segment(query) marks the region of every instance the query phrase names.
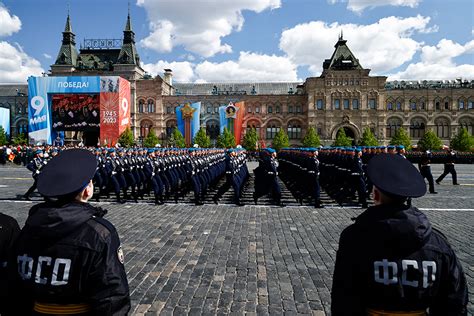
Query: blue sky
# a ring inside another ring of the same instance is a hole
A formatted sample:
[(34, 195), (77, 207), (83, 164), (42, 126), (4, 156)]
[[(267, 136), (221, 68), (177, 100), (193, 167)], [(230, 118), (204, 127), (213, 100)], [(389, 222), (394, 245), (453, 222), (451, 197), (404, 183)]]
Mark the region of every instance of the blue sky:
[[(164, 68), (173, 68), (175, 80), (184, 82), (241, 81), (298, 81), (321, 73), (323, 60), (330, 57), (339, 32), (343, 30), (349, 46), (364, 67), (372, 69), (372, 74), (385, 75), (392, 79), (452, 79), (460, 77), (474, 79), (474, 1), (469, 0), (172, 0), (130, 0), (130, 10), (139, 53), (145, 70), (153, 74), (160, 74)], [(0, 82), (24, 82), (29, 75), (38, 75), (48, 70), (58, 54), (68, 9), (68, 1), (52, 0), (2, 0), (0, 8)], [(128, 0), (70, 0), (69, 4), (73, 30), (79, 47), (84, 38), (121, 38), (126, 19)]]

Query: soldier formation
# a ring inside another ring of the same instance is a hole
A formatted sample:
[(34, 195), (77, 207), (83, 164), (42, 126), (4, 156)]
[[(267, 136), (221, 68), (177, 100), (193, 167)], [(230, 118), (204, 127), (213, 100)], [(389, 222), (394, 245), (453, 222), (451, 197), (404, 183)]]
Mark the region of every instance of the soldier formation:
[[(96, 156), (97, 168), (94, 178), (96, 191), (94, 197), (96, 201), (113, 196), (118, 203), (142, 200), (148, 196), (153, 197), (155, 204), (160, 205), (167, 201), (176, 201), (186, 196), (188, 192), (193, 191), (193, 202), (197, 205), (202, 205), (206, 195), (211, 191), (217, 191), (212, 196), (213, 203), (218, 204), (225, 192), (233, 188), (233, 203), (239, 206), (244, 205), (242, 198), (243, 189), (249, 178), (249, 171), (247, 167), (247, 152), (241, 148), (232, 149), (176, 148), (103, 148), (88, 148)], [(334, 200), (340, 204), (355, 202), (363, 208), (367, 207), (367, 201), (371, 200), (372, 186), (366, 171), (369, 160), (379, 154), (388, 153), (405, 157), (406, 153), (404, 146), (368, 146), (358, 147), (284, 148), (278, 153), (269, 147), (258, 152), (258, 167), (254, 170), (255, 180), (253, 198), (255, 205), (264, 194), (270, 194), (275, 205), (284, 206), (281, 196), (280, 178), (301, 205), (306, 198), (310, 200), (312, 205), (318, 208), (324, 207), (320, 197), (322, 188)], [(430, 194), (436, 194), (434, 183), (439, 184), (448, 173), (452, 174), (453, 184), (457, 185), (457, 175), (454, 165), (459, 159), (456, 153), (451, 150), (443, 156), (444, 173), (434, 182), (430, 165), (433, 159), (440, 161), (439, 154), (435, 159), (430, 151), (414, 154), (407, 154), (410, 160), (418, 162), (420, 174), (428, 181)], [(31, 171), (34, 183), (22, 197), (28, 200), (36, 188), (38, 175), (50, 159), (69, 147), (24, 147), (19, 151), (22, 164), (25, 158), (31, 158), (25, 166)], [(225, 182), (218, 188), (221, 178), (225, 178)]]

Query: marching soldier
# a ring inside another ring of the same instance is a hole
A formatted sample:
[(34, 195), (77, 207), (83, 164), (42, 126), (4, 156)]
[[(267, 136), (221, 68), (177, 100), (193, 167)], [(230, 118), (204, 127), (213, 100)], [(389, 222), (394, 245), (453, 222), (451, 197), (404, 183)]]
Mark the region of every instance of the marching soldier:
[(366, 199), (367, 198), (366, 185), (364, 179), (363, 163), (361, 158), (362, 154), (361, 150), (358, 148), (354, 150), (354, 155), (352, 159), (351, 174), (352, 183), (353, 187), (357, 190), (358, 201), (362, 208), (367, 208), (368, 206)]
[(45, 198), (45, 202), (35, 205), (30, 209), (28, 218), (15, 244), (12, 259), (8, 262), (11, 289), (9, 291), (10, 315), (46, 315), (57, 314), (125, 315), (130, 311), (129, 289), (124, 266), (124, 258), (118, 235), (113, 225), (102, 217), (107, 212), (102, 209), (94, 207), (87, 203), (94, 193), (92, 179), (96, 171), (96, 158), (89, 151), (78, 149), (65, 150), (52, 160), (38, 177), (38, 190)]
[(405, 205), (408, 197), (422, 197), (426, 192), (426, 185), (420, 174), (412, 164), (401, 156), (389, 154), (381, 154), (371, 159), (368, 168), (368, 175), (374, 186), (374, 206), (369, 208), (355, 219), (355, 223), (349, 226), (341, 233), (333, 277), (331, 310), (333, 316), (344, 315), (429, 315), (443, 315), (467, 315), (466, 307), (468, 300), (468, 291), (462, 267), (444, 235), (432, 226), (425, 215), (416, 208)]
[(255, 192), (253, 193), (254, 203), (257, 204), (259, 198), (270, 191), (272, 194), (273, 199), (277, 205), (281, 206), (285, 206), (281, 200), (281, 190), (280, 186), (278, 182), (278, 162), (276, 159), (276, 151), (271, 148), (266, 148), (262, 153), (261, 157), (259, 161), (259, 166), (254, 170), (255, 174)]
[(429, 184), (429, 192), (432, 194), (437, 194), (437, 193), (434, 188), (434, 182), (433, 177), (431, 171), (431, 167), (430, 165), (432, 156), (430, 151), (426, 151), (422, 156), (418, 165), (420, 173), (424, 179), (427, 179)]
[(450, 174), (451, 172), (453, 185), (459, 185), (457, 181), (457, 175), (454, 164), (455, 164), (456, 160), (457, 157), (455, 152), (451, 149), (448, 150), (448, 155), (444, 164), (444, 172), (440, 175), (436, 181), (437, 184), (440, 185), (440, 183), (449, 172)]
[(30, 195), (36, 190), (37, 186), (37, 179), (41, 171), (41, 170), (47, 163), (46, 159), (44, 159), (44, 155), (42, 150), (38, 149), (35, 153), (35, 158), (27, 165), (27, 169), (31, 171), (34, 182), (33, 184), (23, 196), (26, 200), (30, 200)]

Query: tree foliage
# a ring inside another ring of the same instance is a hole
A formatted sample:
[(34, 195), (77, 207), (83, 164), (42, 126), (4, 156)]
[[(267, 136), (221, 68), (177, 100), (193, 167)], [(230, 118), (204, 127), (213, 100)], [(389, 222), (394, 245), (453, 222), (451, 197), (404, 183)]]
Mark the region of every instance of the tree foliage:
[(340, 128), (337, 133), (336, 139), (333, 145), (334, 146), (343, 147), (347, 147), (352, 146), (352, 138), (348, 137), (345, 132), (344, 128)]
[(217, 141), (217, 147), (222, 148), (231, 148), (235, 147), (236, 143), (234, 135), (226, 128), (228, 127), (224, 127), (223, 133), (218, 136)]
[(245, 135), (243, 139), (243, 147), (250, 151), (256, 151), (258, 146), (258, 140), (259, 142), (258, 135), (255, 128), (251, 128)]
[(180, 148), (184, 148), (186, 147), (186, 143), (184, 137), (180, 131), (176, 128), (174, 128), (172, 132), (168, 142), (170, 146)]
[(154, 129), (151, 129), (146, 137), (143, 141), (143, 146), (147, 148), (152, 148), (156, 146), (159, 142), (159, 139), (156, 134)]
[(8, 136), (2, 126), (0, 126), (0, 146), (6, 145), (8, 141)]
[(427, 150), (437, 150), (441, 149), (442, 143), (442, 142), (432, 130), (428, 130), (418, 142), (418, 148), (419, 148), (424, 151)]
[(460, 151), (469, 151), (474, 150), (474, 136), (469, 134), (468, 130), (465, 128), (463, 128), (459, 130), (458, 134), (454, 136), (450, 143), (450, 147), (453, 149)]
[(390, 145), (395, 145), (393, 146), (399, 145), (403, 145), (406, 149), (407, 150), (411, 148), (411, 141), (410, 137), (404, 128), (398, 128), (395, 133), (390, 142)]
[(13, 140), (12, 143), (15, 145), (23, 145), (28, 144), (28, 137), (26, 133), (20, 133), (22, 134), (18, 134)]
[(307, 132), (302, 141), (303, 148), (304, 147), (319, 147), (320, 145), (320, 140), (319, 135), (318, 135), (313, 127), (310, 127), (307, 131)]
[(199, 147), (203, 148), (207, 148), (211, 147), (211, 141), (209, 136), (207, 135), (205, 130), (201, 128), (196, 134), (196, 135), (194, 138), (193, 143), (198, 145)]
[(281, 149), (289, 146), (289, 139), (284, 129), (280, 128), (280, 129), (275, 136), (272, 142), (272, 148), (278, 151)]
[(370, 129), (368, 127), (364, 129), (362, 137), (359, 143), (362, 146), (377, 146), (379, 145), (378, 141), (375, 136)]
[(128, 126), (120, 136), (118, 140), (118, 144), (119, 142), (122, 147), (131, 147), (133, 146), (135, 142), (132, 131), (131, 130)]

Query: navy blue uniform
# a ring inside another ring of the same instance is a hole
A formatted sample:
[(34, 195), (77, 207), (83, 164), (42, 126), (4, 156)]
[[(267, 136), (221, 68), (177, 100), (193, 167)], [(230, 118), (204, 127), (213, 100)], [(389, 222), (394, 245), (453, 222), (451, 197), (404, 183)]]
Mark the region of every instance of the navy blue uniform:
[(332, 315), (367, 315), (368, 309), (392, 311), (423, 311), (429, 308), (429, 315), (466, 315), (468, 292), (466, 281), (461, 265), (446, 239), (441, 233), (433, 229), (425, 215), (416, 208), (405, 206), (381, 205), (369, 208), (356, 219), (354, 223), (342, 232), (337, 253), (332, 288)]
[(15, 219), (11, 217), (4, 214), (0, 213), (0, 280), (3, 280), (0, 283), (0, 314), (2, 314), (7, 303), (8, 288), (6, 280), (8, 275), (7, 270), (8, 263), (7, 262), (14, 243), (20, 231), (19, 225)]
[(123, 256), (118, 235), (114, 227), (106, 220), (101, 218), (105, 212), (86, 203), (73, 202), (61, 206), (47, 202), (32, 207), (25, 225), (17, 240), (13, 256), (9, 263), (12, 287), (10, 299), (13, 315), (31, 315), (33, 311), (47, 314), (49, 310), (57, 308), (56, 303), (61, 306), (96, 315), (126, 315), (130, 309), (129, 288), (123, 264)]

